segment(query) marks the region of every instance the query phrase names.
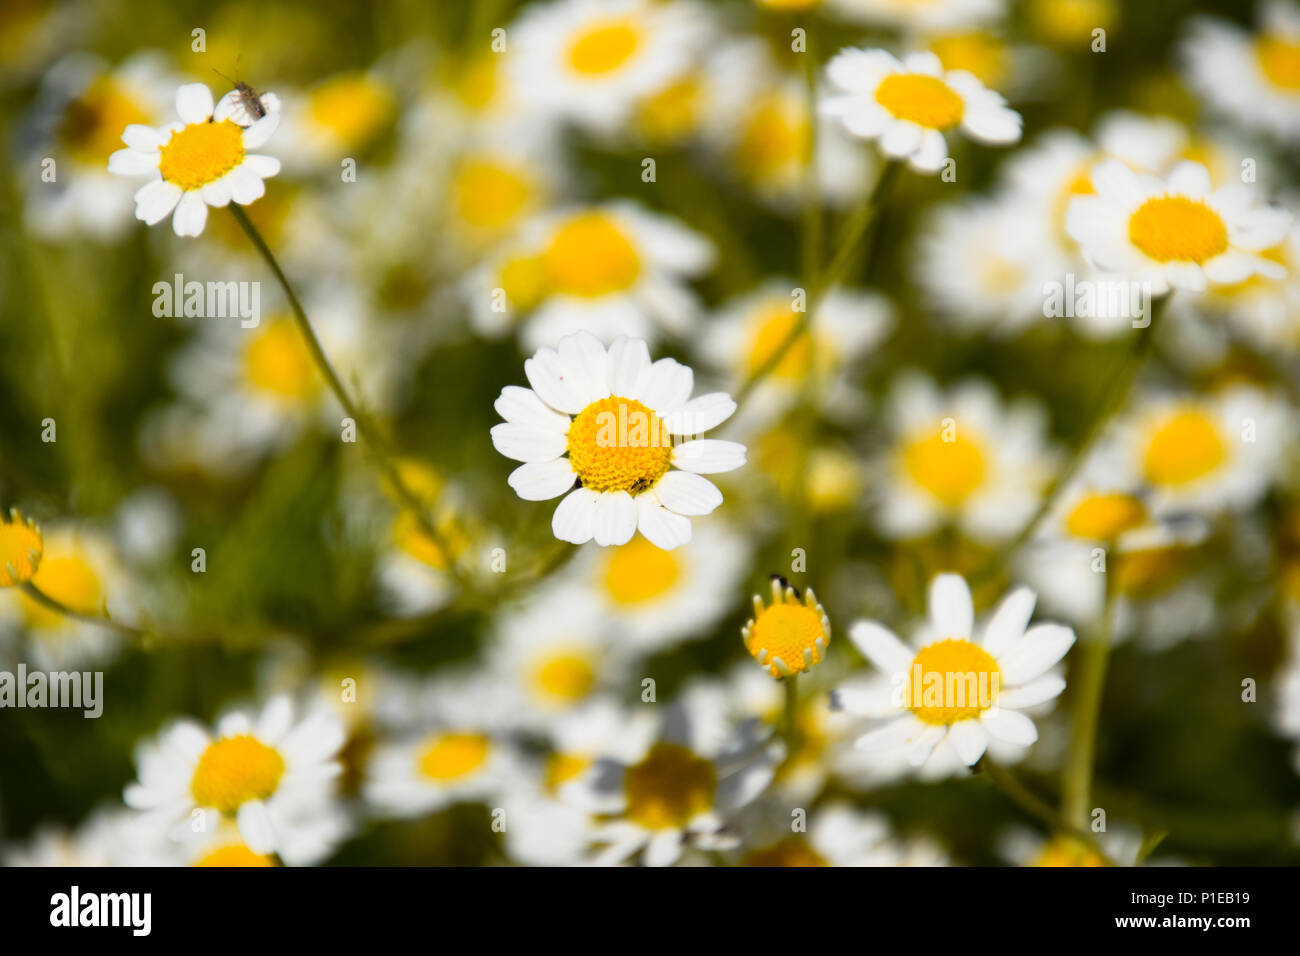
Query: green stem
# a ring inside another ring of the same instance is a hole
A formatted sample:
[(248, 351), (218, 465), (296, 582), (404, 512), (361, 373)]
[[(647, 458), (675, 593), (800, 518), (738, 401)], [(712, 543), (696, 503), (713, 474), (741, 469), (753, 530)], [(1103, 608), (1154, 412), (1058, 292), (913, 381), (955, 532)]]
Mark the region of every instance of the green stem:
[(786, 745), (786, 760), (792, 760), (798, 743), (797, 711), (798, 707), (798, 674), (792, 674), (782, 680), (784, 691), (784, 708), (782, 722), (782, 732)]
[(466, 578), (453, 551), (429, 514), (429, 504), (414, 493), (403, 479), (393, 460), (393, 455), (378, 427), (352, 397), (333, 367), (320, 342), (301, 303), (276, 258), (257, 229), (240, 206), (232, 202), (228, 207), (252, 244), (269, 267), (285, 294), (298, 329), (317, 368), (348, 417), (352, 418), (371, 450), (380, 470), (406, 506), (414, 513), (421, 528), (446, 557), (448, 566), (457, 581), (466, 585)]
[(979, 761), (974, 769), (984, 774), (990, 782), (1014, 803), (1055, 831), (1063, 832), (1082, 842), (1092, 850), (1108, 865), (1116, 865), (1099, 847), (1093, 835), (1086, 830), (1069, 822), (1055, 812), (1052, 807), (1022, 784), (1010, 771), (991, 761), (986, 756)]
[(73, 620), (106, 628), (132, 638), (143, 638), (149, 635), (147, 631), (115, 621), (105, 616), (87, 614), (74, 610), (46, 593), (29, 580), (19, 584), (20, 589), (32, 600), (53, 612)]

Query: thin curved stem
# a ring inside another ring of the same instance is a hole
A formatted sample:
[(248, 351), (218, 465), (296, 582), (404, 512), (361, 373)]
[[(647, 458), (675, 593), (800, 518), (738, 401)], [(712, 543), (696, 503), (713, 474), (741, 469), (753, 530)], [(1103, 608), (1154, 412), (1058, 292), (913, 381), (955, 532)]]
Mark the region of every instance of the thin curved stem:
[(55, 598), (47, 594), (29, 580), (21, 583), (19, 587), (29, 598), (50, 611), (73, 620), (106, 628), (132, 638), (144, 638), (150, 633), (142, 629), (115, 621), (105, 616), (88, 614), (74, 610)]
[(784, 708), (782, 722), (782, 734), (786, 744), (786, 760), (792, 760), (798, 743), (797, 709), (798, 705), (798, 674), (792, 674), (782, 680), (784, 691)]

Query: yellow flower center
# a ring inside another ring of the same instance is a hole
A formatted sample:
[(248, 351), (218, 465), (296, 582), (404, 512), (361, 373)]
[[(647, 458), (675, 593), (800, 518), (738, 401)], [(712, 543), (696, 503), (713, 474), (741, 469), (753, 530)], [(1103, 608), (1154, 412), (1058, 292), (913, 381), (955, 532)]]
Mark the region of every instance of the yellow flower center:
[(773, 677), (783, 676), (773, 661), (779, 658), (792, 672), (797, 673), (809, 669), (805, 659), (805, 651), (811, 651), (813, 666), (821, 662), (824, 652), (816, 645), (819, 638), (824, 646), (830, 642), (823, 627), (821, 611), (801, 603), (782, 602), (767, 607), (757, 616), (746, 645), (756, 660), (765, 650), (767, 654), (761, 662)]
[(219, 867), (223, 868), (242, 867), (272, 867), (276, 865), (270, 856), (255, 853), (241, 842), (219, 847), (208, 852), (193, 863), (194, 867)]
[(910, 121), (930, 129), (946, 129), (960, 122), (964, 113), (964, 102), (942, 79), (927, 74), (895, 73), (888, 76), (876, 87), (876, 101), (897, 118)]
[(538, 661), (533, 671), (533, 684), (545, 698), (564, 704), (572, 704), (583, 699), (591, 691), (596, 681), (596, 673), (589, 661), (582, 654), (575, 652), (553, 654)]
[(1066, 531), (1077, 538), (1101, 541), (1112, 541), (1125, 532), (1141, 525), (1146, 519), (1146, 511), (1141, 501), (1131, 495), (1116, 492), (1091, 494), (1084, 497), (1072, 508), (1066, 518)]
[(718, 779), (713, 765), (682, 746), (658, 742), (641, 763), (627, 769), (624, 780), (627, 819), (653, 830), (681, 828), (696, 816), (712, 808)]
[[(76, 554), (50, 555), (46, 554), (30, 581), (48, 596), (79, 613), (94, 615), (99, 613), (103, 595), (102, 585), (99, 576), (87, 560)], [(32, 628), (54, 628), (60, 626), (66, 619), (56, 612), (52, 611), (24, 596), (23, 613), (27, 625)]]
[(1294, 39), (1275, 36), (1265, 36), (1258, 41), (1257, 48), (1258, 61), (1265, 75), (1277, 86), (1288, 91), (1300, 91), (1300, 42)]
[(448, 783), (468, 776), (483, 766), (489, 756), (490, 742), (485, 736), (472, 733), (450, 733), (437, 736), (431, 740), (419, 757), (419, 770), (425, 777), (440, 783)]
[(906, 676), (904, 687), (904, 704), (923, 722), (937, 725), (948, 724), (977, 717), (995, 704), (1001, 677), (997, 662), (980, 646), (968, 640), (949, 638), (929, 645), (918, 652)]
[(39, 529), (25, 520), (17, 511), (13, 511), (8, 517), (0, 516), (0, 587), (8, 587), (31, 579), (37, 568), (43, 551), (43, 539)]
[(810, 132), (806, 112), (800, 104), (792, 102), (777, 94), (770, 94), (765, 98), (760, 100), (745, 124), (737, 141), (735, 161), (743, 177), (759, 183), (779, 178), (789, 167), (802, 168), (808, 151)]
[(476, 229), (498, 231), (515, 222), (528, 207), (533, 196), (533, 189), (527, 173), (522, 169), (489, 158), (471, 159), (462, 162), (454, 172), (452, 188), (456, 213), (460, 221)]
[(88, 164), (104, 165), (112, 153), (124, 146), (120, 136), (128, 124), (149, 124), (149, 115), (120, 86), (107, 77), (101, 77), (92, 82), (79, 97), (68, 104), (61, 119), (59, 138), (78, 159)]
[(1177, 196), (1164, 196), (1146, 200), (1132, 215), (1129, 222), (1129, 237), (1135, 246), (1152, 259), (1160, 262), (1187, 261), (1202, 263), (1228, 250), (1228, 230), (1221, 217), (1200, 200)]
[(1144, 475), (1151, 484), (1166, 486), (1179, 486), (1193, 482), (1213, 472), (1223, 464), (1227, 456), (1228, 449), (1217, 423), (1203, 411), (1195, 408), (1186, 408), (1175, 411), (1159, 422), (1149, 436), (1143, 462)]
[(545, 253), (547, 275), (556, 292), (586, 298), (596, 298), (625, 290), (633, 285), (641, 271), (640, 258), (634, 245), (619, 227), (607, 216), (598, 212), (576, 215), (557, 229)]
[(640, 26), (631, 18), (613, 18), (595, 22), (572, 40), (568, 50), (568, 63), (575, 72), (591, 77), (598, 76), (616, 71), (631, 59), (640, 47), (642, 40)]
[(1104, 861), (1096, 851), (1074, 839), (1057, 837), (1048, 841), (1038, 855), (1029, 865), (1036, 867), (1102, 867), (1106, 865)]
[(669, 84), (643, 101), (638, 108), (637, 115), (638, 125), (643, 135), (656, 142), (676, 142), (691, 134), (699, 123), (703, 94), (700, 81), (696, 76), (688, 75)]
[(568, 435), (568, 451), (571, 465), (583, 487), (599, 492), (625, 491), (636, 496), (654, 486), (670, 467), (672, 456), (671, 436), (655, 412), (637, 400), (613, 396), (589, 404), (571, 423)]
[(219, 179), (242, 162), (245, 155), (241, 127), (229, 120), (191, 124), (172, 133), (168, 142), (162, 146), (159, 168), (162, 178), (187, 191), (194, 190)]
[(196, 804), (201, 807), (213, 807), (225, 814), (234, 814), (245, 802), (265, 799), (274, 793), (285, 770), (285, 762), (279, 752), (247, 734), (223, 738), (209, 745), (200, 757), (191, 782), (191, 791)]
[[(747, 359), (747, 369), (752, 374), (763, 368), (787, 341), (799, 323), (801, 316), (793, 311), (788, 300), (783, 300), (764, 309), (751, 336)], [(796, 339), (773, 368), (770, 374), (788, 380), (801, 381), (811, 369), (814, 352), (814, 344), (810, 336), (805, 334)]]
[(304, 403), (316, 397), (320, 389), (319, 374), (308, 350), (295, 328), (288, 321), (272, 321), (253, 334), (245, 347), (243, 356), (244, 372), (247, 382), (256, 389), (288, 404)]
[(928, 432), (924, 435), (914, 439), (905, 446), (903, 453), (903, 465), (912, 480), (949, 508), (959, 506), (983, 484), (986, 474), (985, 455), (980, 445), (962, 435), (954, 435), (950, 441), (943, 435)]
[(676, 552), (662, 550), (642, 537), (637, 537), (623, 545), (607, 551), (602, 581), (607, 594), (614, 603), (626, 607), (633, 607), (650, 602), (670, 592), (680, 579), (682, 567)]
[(545, 765), (545, 783), (547, 788), (552, 791), (557, 790), (566, 783), (577, 778), (591, 766), (591, 762), (589, 758), (574, 754), (554, 753), (549, 756)]
[(317, 86), (309, 95), (308, 114), (315, 125), (329, 134), (338, 144), (351, 147), (365, 145), (388, 123), (395, 110), (395, 101), (392, 93), (387, 86), (362, 73), (353, 73), (334, 77)]
[(824, 858), (817, 853), (801, 838), (790, 836), (771, 846), (750, 851), (741, 862), (741, 866), (754, 867), (826, 867), (830, 865)]

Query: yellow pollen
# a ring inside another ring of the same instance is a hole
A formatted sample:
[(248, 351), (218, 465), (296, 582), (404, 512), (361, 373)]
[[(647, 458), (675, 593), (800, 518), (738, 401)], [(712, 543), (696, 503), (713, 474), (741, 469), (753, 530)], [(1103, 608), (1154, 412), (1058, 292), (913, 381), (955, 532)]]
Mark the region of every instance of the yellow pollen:
[(229, 120), (191, 124), (173, 133), (161, 150), (159, 169), (162, 178), (187, 191), (194, 190), (219, 179), (242, 162), (245, 154), (241, 127)]
[(598, 76), (616, 71), (635, 55), (641, 44), (641, 32), (637, 23), (631, 18), (614, 18), (598, 21), (573, 40), (568, 49), (568, 63), (575, 72), (591, 77)]
[(1277, 86), (1288, 91), (1300, 91), (1300, 42), (1294, 39), (1275, 36), (1267, 36), (1260, 39), (1257, 44), (1257, 55), (1260, 66), (1266, 77)]
[(1149, 257), (1159, 262), (1184, 261), (1202, 263), (1228, 250), (1228, 230), (1221, 217), (1200, 200), (1177, 196), (1164, 196), (1146, 200), (1129, 219), (1129, 237), (1133, 244)]
[(639, 535), (624, 545), (608, 550), (602, 579), (606, 592), (614, 603), (627, 607), (642, 605), (671, 592), (681, 577), (682, 567), (676, 552), (662, 550)]
[(1152, 484), (1164, 486), (1179, 486), (1188, 484), (1214, 472), (1226, 460), (1228, 448), (1216, 422), (1204, 412), (1195, 408), (1184, 408), (1174, 412), (1159, 422), (1149, 436), (1143, 462), (1144, 475)]
[(579, 777), (591, 764), (591, 759), (573, 754), (555, 753), (548, 757), (545, 767), (545, 779), (546, 787), (552, 791), (557, 790), (566, 783)]
[[(29, 580), (48, 596), (79, 613), (94, 615), (99, 613), (103, 597), (103, 590), (99, 576), (86, 559), (75, 553), (45, 554), (35, 573)], [(23, 617), (30, 628), (54, 628), (60, 626), (66, 619), (61, 615), (24, 596)]]
[(830, 865), (822, 856), (817, 853), (803, 840), (792, 835), (771, 846), (750, 851), (741, 862), (741, 866), (754, 867), (826, 867)]
[(903, 465), (913, 481), (949, 508), (956, 508), (982, 486), (986, 475), (985, 456), (979, 444), (961, 435), (954, 435), (952, 441), (944, 441), (945, 435), (932, 433), (927, 430), (926, 434), (909, 442), (903, 450)]
[(591, 691), (596, 681), (595, 670), (585, 657), (576, 652), (557, 654), (541, 660), (534, 669), (533, 678), (536, 686), (546, 698), (566, 704), (572, 704), (583, 699)]
[(247, 382), (256, 389), (288, 404), (303, 403), (317, 397), (321, 385), (318, 372), (307, 348), (296, 329), (288, 321), (272, 321), (253, 334), (244, 349), (244, 371)]
[(964, 102), (941, 78), (924, 74), (895, 73), (888, 76), (876, 87), (876, 101), (897, 118), (910, 121), (930, 129), (946, 129), (959, 123), (964, 115)]
[(636, 496), (654, 486), (670, 467), (672, 455), (671, 436), (655, 412), (637, 400), (614, 396), (591, 403), (573, 420), (568, 433), (568, 451), (571, 465), (583, 487), (599, 492), (625, 491)]
[(1084, 845), (1079, 841), (1072, 838), (1053, 838), (1047, 842), (1039, 854), (1029, 865), (1036, 867), (1102, 867), (1106, 865), (1101, 856), (1094, 850)]
[(649, 829), (656, 830), (682, 827), (699, 814), (706, 812), (712, 807), (717, 784), (716, 773), (712, 764), (679, 745), (658, 742), (641, 763), (627, 769), (624, 779), (627, 819)]
[(269, 856), (255, 853), (242, 843), (235, 843), (211, 850), (193, 863), (194, 867), (219, 867), (223, 868), (242, 867), (272, 867), (276, 865)]
[(918, 652), (906, 676), (904, 687), (904, 704), (924, 723), (943, 725), (977, 717), (995, 704), (1001, 676), (997, 663), (984, 649), (970, 641), (961, 639), (945, 639), (929, 645)]
[(1100, 541), (1112, 541), (1125, 532), (1141, 525), (1146, 520), (1146, 511), (1141, 501), (1131, 495), (1116, 492), (1087, 495), (1076, 504), (1066, 517), (1066, 531), (1077, 538)]
[(775, 93), (760, 101), (751, 114), (740, 135), (735, 152), (737, 165), (742, 175), (749, 180), (761, 183), (779, 178), (790, 167), (802, 168), (808, 152), (810, 129), (805, 112), (801, 105), (785, 100)]
[(123, 130), (130, 124), (149, 124), (149, 116), (120, 86), (107, 77), (102, 77), (92, 82), (81, 95), (66, 106), (59, 129), (59, 138), (83, 163), (100, 165), (105, 164), (112, 153), (124, 147), (121, 137)]
[(191, 782), (191, 792), (196, 804), (201, 807), (212, 807), (223, 813), (233, 814), (247, 801), (266, 799), (274, 793), (285, 770), (285, 763), (279, 752), (247, 734), (223, 738), (209, 745), (200, 757)]
[(463, 222), (476, 229), (498, 231), (516, 221), (529, 205), (533, 192), (528, 176), (523, 170), (491, 159), (469, 159), (460, 164), (453, 175), (453, 191), (457, 216)]
[[(792, 310), (788, 301), (783, 300), (764, 309), (760, 315), (749, 344), (747, 360), (747, 369), (751, 374), (763, 368), (787, 341), (802, 317)], [(813, 364), (814, 344), (809, 335), (803, 334), (787, 350), (769, 374), (788, 380), (801, 381)]]
[(574, 216), (558, 228), (544, 254), (547, 277), (556, 292), (584, 298), (597, 298), (628, 289), (635, 283), (641, 271), (640, 258), (635, 247), (621, 229), (607, 216), (597, 211)]
[(470, 733), (450, 733), (435, 737), (422, 752), (419, 758), (419, 770), (426, 777), (442, 784), (466, 777), (480, 768), (487, 761), (490, 745), (488, 739), (482, 735)]
[(39, 529), (14, 509), (8, 516), (0, 515), (0, 587), (8, 587), (30, 580), (37, 570), (43, 551), (43, 539)]
[(365, 146), (388, 122), (395, 112), (395, 99), (388, 87), (364, 74), (352, 73), (331, 78), (313, 89), (309, 98), (308, 112), (313, 122), (328, 133), (340, 146)]

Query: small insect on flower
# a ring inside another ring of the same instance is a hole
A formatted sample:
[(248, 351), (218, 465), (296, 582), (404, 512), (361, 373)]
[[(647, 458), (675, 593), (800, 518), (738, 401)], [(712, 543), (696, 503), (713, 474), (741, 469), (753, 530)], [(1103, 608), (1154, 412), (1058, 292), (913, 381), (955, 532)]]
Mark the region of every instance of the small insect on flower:
[(830, 620), (810, 587), (802, 595), (781, 576), (773, 575), (771, 580), (772, 604), (765, 607), (759, 594), (753, 597), (755, 616), (741, 629), (746, 649), (774, 678), (784, 678), (810, 670), (824, 659), (831, 636)]
[(35, 573), (43, 554), (43, 538), (40, 528), (30, 518), (26, 518), (14, 507), (7, 516), (0, 515), (0, 587), (10, 587), (30, 580)]
[(245, 128), (271, 114), (279, 114), (280, 102), (276, 94), (269, 92), (260, 92), (252, 86), (242, 81), (235, 81), (216, 70), (216, 73), (234, 84), (234, 89), (225, 95), (218, 104), (215, 113), (225, 116), (238, 125)]

